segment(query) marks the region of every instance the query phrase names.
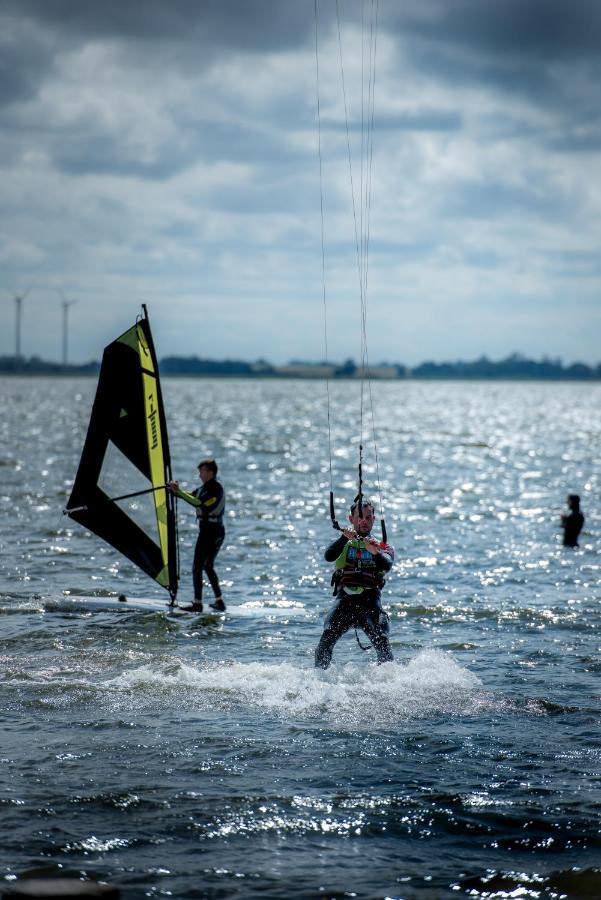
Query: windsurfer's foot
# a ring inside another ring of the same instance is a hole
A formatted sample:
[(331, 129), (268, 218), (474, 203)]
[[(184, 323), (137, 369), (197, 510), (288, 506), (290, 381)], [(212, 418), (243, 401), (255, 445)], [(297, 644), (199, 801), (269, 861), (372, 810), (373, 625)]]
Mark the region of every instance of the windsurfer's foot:
[(190, 607), (191, 611), (200, 612), (204, 611), (203, 610), (203, 605), (201, 601), (195, 600), (194, 601)]
[(210, 603), (210, 607), (215, 610), (220, 612), (226, 610), (226, 606), (224, 602), (222, 597), (220, 597), (215, 599), (214, 603)]

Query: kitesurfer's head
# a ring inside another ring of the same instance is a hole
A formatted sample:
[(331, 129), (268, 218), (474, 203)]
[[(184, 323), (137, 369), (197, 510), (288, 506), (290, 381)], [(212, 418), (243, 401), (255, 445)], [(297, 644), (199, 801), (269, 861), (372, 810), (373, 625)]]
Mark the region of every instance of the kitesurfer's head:
[(576, 512), (579, 511), (580, 503), (580, 495), (570, 494), (567, 499), (568, 501), (568, 505), (570, 509)]
[(365, 536), (370, 533), (374, 523), (375, 516), (373, 503), (366, 498), (363, 498), (360, 503), (359, 499), (353, 502), (350, 510), (349, 521), (357, 533)]
[(216, 476), (218, 469), (215, 459), (211, 458), (207, 458), (201, 460), (198, 464), (199, 475), (203, 483)]

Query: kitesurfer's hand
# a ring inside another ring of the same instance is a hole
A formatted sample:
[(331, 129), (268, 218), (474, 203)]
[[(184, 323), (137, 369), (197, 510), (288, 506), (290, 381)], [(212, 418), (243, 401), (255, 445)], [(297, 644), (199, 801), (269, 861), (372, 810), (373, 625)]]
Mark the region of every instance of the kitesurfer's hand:
[(375, 555), (382, 549), (380, 543), (370, 538), (364, 538), (364, 544), (366, 549), (371, 553)]
[(354, 530), (350, 528), (342, 528), (342, 534), (350, 541), (357, 540), (358, 536)]

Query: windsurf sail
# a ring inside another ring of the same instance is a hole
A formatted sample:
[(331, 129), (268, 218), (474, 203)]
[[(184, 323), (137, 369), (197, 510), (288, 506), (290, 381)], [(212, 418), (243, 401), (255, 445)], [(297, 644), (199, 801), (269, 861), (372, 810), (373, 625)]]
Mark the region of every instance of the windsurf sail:
[(166, 483), (172, 479), (166, 422), (157, 362), (146, 307), (142, 306), (143, 314), (135, 324), (105, 348), (89, 426), (73, 488), (65, 513), (119, 551), (169, 592), (173, 603), (177, 592), (178, 572), (175, 498), (166, 488)]

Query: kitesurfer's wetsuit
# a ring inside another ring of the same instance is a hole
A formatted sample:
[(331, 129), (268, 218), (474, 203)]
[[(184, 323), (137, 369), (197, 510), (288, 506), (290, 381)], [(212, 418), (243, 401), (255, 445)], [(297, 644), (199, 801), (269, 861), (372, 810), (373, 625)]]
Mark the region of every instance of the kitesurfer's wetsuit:
[(203, 580), (203, 570), (207, 574), (211, 587), (216, 598), (221, 598), (220, 582), (214, 568), (215, 559), (223, 543), (225, 536), (225, 530), (223, 522), (225, 507), (225, 492), (221, 483), (214, 478), (210, 478), (191, 493), (178, 489), (175, 494), (195, 507), (199, 528), (192, 567), (195, 603), (202, 600)]
[(394, 550), (386, 544), (375, 555), (367, 550), (362, 539), (349, 541), (343, 534), (326, 549), (324, 556), (327, 561), (336, 563), (332, 581), (335, 587), (336, 603), (326, 616), (323, 632), (315, 653), (315, 666), (326, 669), (331, 661), (333, 649), (339, 638), (352, 627), (360, 627), (367, 635), (376, 651), (378, 663), (391, 661), (393, 657), (388, 637), (389, 629), (389, 617), (381, 606), (381, 589), (384, 583), (384, 573), (390, 570), (393, 564)]

